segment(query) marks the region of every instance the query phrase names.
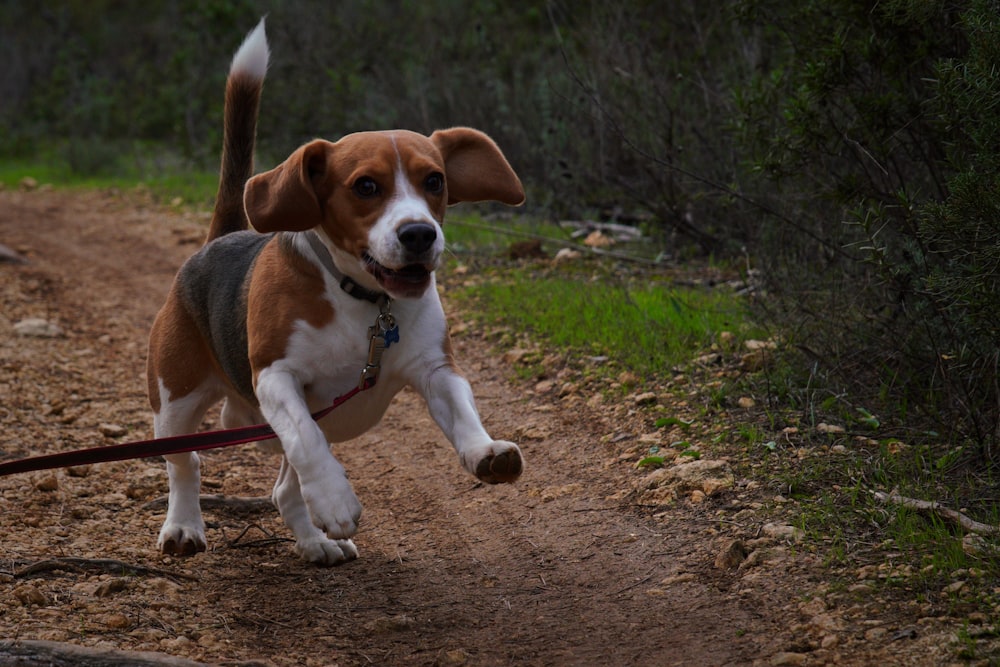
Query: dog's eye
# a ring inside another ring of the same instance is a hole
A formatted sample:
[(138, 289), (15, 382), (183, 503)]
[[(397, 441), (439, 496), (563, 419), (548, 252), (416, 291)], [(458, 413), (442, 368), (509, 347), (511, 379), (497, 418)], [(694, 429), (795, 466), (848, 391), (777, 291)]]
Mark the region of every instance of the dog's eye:
[(437, 194), (441, 193), (444, 187), (444, 178), (442, 174), (436, 172), (431, 174), (425, 179), (424, 186), (427, 191), (433, 194)]
[(379, 194), (379, 188), (376, 182), (371, 177), (361, 177), (354, 182), (353, 191), (360, 197), (365, 199), (374, 197)]

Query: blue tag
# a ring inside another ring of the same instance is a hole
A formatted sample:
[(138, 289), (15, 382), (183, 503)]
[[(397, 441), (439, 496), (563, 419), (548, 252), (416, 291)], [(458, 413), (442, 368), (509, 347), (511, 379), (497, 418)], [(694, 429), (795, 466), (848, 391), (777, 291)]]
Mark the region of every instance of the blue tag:
[(395, 326), (390, 329), (385, 330), (383, 336), (385, 343), (385, 348), (389, 348), (391, 344), (400, 340), (399, 333), (399, 326)]

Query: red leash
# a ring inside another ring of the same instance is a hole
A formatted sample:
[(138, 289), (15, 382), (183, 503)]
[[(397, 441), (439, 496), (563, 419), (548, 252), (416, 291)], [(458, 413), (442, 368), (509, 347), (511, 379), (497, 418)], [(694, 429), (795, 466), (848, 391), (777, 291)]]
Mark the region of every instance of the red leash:
[[(0, 477), (18, 473), (88, 464), (158, 456), (219, 448), (264, 440), (275, 437), (275, 433), (268, 424), (187, 434), (162, 438), (111, 445), (22, 459), (0, 463)], [(330, 406), (313, 414), (312, 418), (318, 421), (358, 393), (374, 386), (375, 378), (370, 378), (367, 382), (336, 398)]]
[[(25, 472), (139, 458), (146, 458), (171, 454), (213, 449), (259, 441), (275, 437), (274, 431), (266, 424), (187, 434), (156, 439), (124, 443), (22, 459), (0, 463), (0, 477)], [(311, 415), (314, 420), (319, 420), (360, 392), (375, 386), (375, 376), (369, 376), (364, 382), (345, 394), (336, 398), (330, 406)]]

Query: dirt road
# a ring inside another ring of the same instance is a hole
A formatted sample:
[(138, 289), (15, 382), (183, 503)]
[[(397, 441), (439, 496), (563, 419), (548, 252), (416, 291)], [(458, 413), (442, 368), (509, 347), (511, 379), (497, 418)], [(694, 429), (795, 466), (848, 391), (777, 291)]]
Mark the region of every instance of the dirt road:
[[(865, 644), (841, 616), (834, 617), (827, 635), (802, 625), (820, 613), (803, 609), (816, 587), (816, 557), (777, 547), (784, 559), (752, 576), (714, 567), (715, 557), (727, 538), (723, 508), (736, 493), (712, 503), (671, 503), (654, 510), (631, 501), (633, 466), (620, 463), (620, 439), (605, 437), (633, 429), (634, 424), (613, 422), (610, 413), (508, 384), (509, 368), (477, 337), (468, 332), (456, 338), (457, 356), (469, 376), (491, 434), (521, 443), (528, 466), (515, 486), (485, 487), (461, 470), (454, 453), (414, 394), (403, 393), (378, 429), (336, 449), (366, 510), (358, 537), (359, 561), (324, 570), (295, 559), (286, 529), (270, 507), (208, 507), (209, 551), (189, 559), (162, 558), (154, 548), (167, 484), (161, 460), (131, 461), (0, 478), (0, 639), (53, 641), (105, 650), (149, 651), (218, 665), (698, 665), (867, 663), (901, 647), (883, 643)], [(152, 436), (143, 378), (146, 332), (179, 264), (200, 243), (203, 219), (155, 208), (138, 195), (0, 192), (0, 242), (23, 254), (28, 263), (0, 265), (0, 460)], [(276, 459), (249, 446), (207, 453), (203, 458), (204, 492), (229, 497), (269, 496)]]

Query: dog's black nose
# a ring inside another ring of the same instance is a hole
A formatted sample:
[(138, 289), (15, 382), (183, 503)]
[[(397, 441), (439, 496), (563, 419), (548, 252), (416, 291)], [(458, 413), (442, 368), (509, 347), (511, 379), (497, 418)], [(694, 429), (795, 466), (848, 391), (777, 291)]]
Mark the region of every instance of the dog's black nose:
[(400, 242), (405, 249), (414, 254), (420, 254), (426, 252), (433, 245), (437, 238), (437, 232), (433, 225), (423, 222), (409, 222), (400, 226), (397, 235)]

